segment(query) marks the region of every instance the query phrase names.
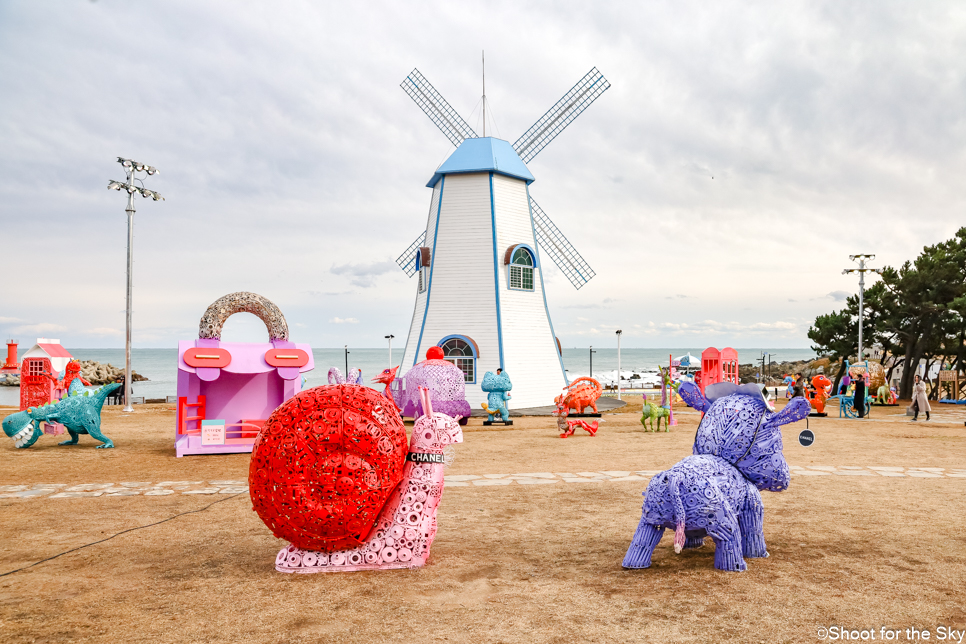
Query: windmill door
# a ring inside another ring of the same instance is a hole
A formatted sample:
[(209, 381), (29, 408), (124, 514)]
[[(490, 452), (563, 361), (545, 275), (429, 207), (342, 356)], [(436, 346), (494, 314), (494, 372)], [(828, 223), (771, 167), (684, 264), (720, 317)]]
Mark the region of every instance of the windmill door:
[(52, 374), (52, 366), (49, 358), (32, 357), (24, 359), (21, 365), (20, 409), (24, 410), (30, 407), (36, 407), (53, 401), (54, 395), (54, 384), (47, 374)]

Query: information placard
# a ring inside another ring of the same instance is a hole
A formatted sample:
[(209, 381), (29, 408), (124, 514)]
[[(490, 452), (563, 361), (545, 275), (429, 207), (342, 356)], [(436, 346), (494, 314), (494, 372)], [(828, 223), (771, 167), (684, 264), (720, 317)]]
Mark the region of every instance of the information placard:
[(226, 420), (201, 420), (201, 446), (225, 445), (226, 435)]

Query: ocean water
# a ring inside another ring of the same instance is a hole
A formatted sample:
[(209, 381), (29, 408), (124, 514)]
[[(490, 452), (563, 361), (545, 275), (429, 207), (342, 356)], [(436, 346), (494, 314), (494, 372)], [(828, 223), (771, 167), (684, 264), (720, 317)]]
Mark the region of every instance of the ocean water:
[[(177, 349), (167, 349), (132, 349), (132, 369), (150, 380), (133, 384), (134, 395), (160, 399), (177, 393)], [(679, 357), (689, 352), (699, 358), (703, 348), (621, 349), (621, 368), (625, 371), (641, 371), (654, 369), (659, 365), (667, 365), (669, 356)], [(349, 348), (348, 367), (361, 369), (366, 382), (391, 364), (388, 348)], [(342, 348), (334, 349), (313, 349), (316, 369), (306, 375), (309, 387), (327, 384), (327, 374), (330, 367), (337, 367), (345, 371), (346, 357)], [(811, 359), (815, 354), (809, 349), (769, 349), (749, 348), (737, 350), (740, 363), (749, 363), (759, 359), (762, 352), (771, 354), (771, 362)], [(588, 348), (563, 348), (564, 365), (571, 379), (591, 374), (591, 358)], [(124, 366), (124, 349), (75, 349), (67, 348), (78, 360), (94, 360), (120, 367)], [(608, 371), (613, 372), (617, 367), (617, 348), (599, 348), (593, 354), (593, 373), (599, 376)], [(15, 387), (0, 387), (0, 405), (19, 405), (19, 389)], [(403, 349), (393, 348), (393, 360), (401, 360)]]

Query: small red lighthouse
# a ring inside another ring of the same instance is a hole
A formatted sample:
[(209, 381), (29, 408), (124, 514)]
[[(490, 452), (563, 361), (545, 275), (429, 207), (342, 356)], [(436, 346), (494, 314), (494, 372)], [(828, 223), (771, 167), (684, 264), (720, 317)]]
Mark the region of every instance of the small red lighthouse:
[(17, 353), (18, 341), (13, 339), (6, 340), (7, 348), (7, 356), (6, 361), (0, 368), (0, 374), (19, 374), (19, 368), (17, 358)]

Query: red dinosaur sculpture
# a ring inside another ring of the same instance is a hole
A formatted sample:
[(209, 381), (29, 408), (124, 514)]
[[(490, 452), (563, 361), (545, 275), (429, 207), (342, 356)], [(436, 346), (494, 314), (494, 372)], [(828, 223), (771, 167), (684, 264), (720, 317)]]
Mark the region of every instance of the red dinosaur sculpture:
[(81, 366), (78, 360), (70, 360), (66, 366), (64, 378), (60, 381), (56, 377), (49, 373), (44, 374), (53, 382), (55, 388), (70, 391), (71, 385), (75, 379), (80, 381), (85, 386), (92, 386), (90, 382), (85, 379), (81, 374)]
[(828, 378), (821, 374), (813, 377), (811, 381), (813, 389), (807, 392), (807, 396), (812, 405), (817, 413), (821, 414), (825, 413), (825, 404), (829, 397), (830, 388), (832, 383)]
[[(591, 407), (594, 413), (599, 413), (596, 406), (596, 402), (604, 390), (597, 380), (589, 377), (581, 377), (570, 383), (566, 390), (555, 398), (555, 402), (557, 409), (556, 415), (568, 415), (572, 409), (576, 413), (582, 413), (587, 406)], [(563, 409), (567, 409), (567, 413), (563, 414)]]

